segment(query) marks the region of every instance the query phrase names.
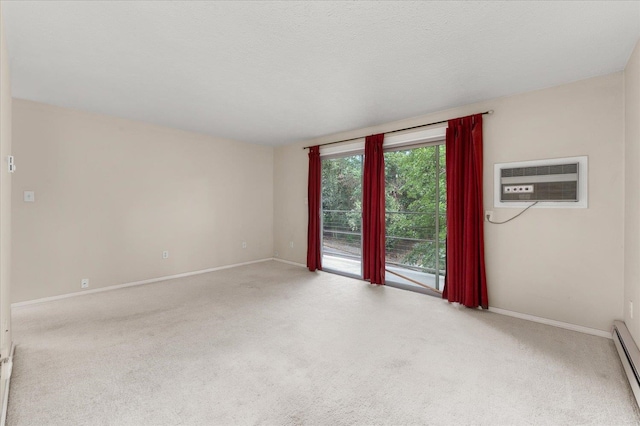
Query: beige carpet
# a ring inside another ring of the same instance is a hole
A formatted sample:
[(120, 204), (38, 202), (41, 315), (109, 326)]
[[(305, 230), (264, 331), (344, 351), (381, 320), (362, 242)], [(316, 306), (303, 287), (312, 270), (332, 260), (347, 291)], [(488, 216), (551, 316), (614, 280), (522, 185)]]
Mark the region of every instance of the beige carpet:
[(640, 418), (611, 340), (490, 313), (455, 307), (436, 298), (387, 287), (377, 287), (355, 280), (325, 273), (311, 273), (302, 268), (273, 261), (186, 278), (23, 307), (14, 309), (15, 357), (8, 416), (8, 425), (155, 425), (304, 424), (315, 425), (368, 424), (500, 425), (639, 424)]

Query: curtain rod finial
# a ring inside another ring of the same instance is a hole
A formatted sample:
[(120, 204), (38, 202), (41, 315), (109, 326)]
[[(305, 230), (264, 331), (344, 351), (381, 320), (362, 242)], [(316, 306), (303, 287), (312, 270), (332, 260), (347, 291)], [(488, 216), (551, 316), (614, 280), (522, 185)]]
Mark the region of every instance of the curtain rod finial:
[(489, 114), (490, 115), (494, 113), (494, 110), (490, 110), (486, 112)]

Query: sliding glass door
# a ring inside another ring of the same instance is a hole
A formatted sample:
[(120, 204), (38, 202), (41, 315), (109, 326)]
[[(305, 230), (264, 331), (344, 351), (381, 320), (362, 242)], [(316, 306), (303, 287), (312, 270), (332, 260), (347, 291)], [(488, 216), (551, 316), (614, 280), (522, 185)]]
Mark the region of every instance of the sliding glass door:
[(322, 266), (324, 270), (334, 271), (339, 273), (356, 277), (362, 276), (362, 179), (363, 155), (353, 155), (338, 158), (322, 159)]
[(406, 148), (385, 153), (386, 197), (386, 283), (412, 287), (425, 287), (441, 290), (444, 285), (444, 278), (446, 267), (446, 198), (445, 145), (431, 145), (410, 149)]
[[(446, 173), (445, 147), (442, 143), (425, 146), (398, 149), (385, 152), (386, 262), (386, 283), (406, 288), (443, 290), (446, 267)], [(325, 270), (362, 278), (362, 198), (363, 154), (322, 159), (322, 265)]]

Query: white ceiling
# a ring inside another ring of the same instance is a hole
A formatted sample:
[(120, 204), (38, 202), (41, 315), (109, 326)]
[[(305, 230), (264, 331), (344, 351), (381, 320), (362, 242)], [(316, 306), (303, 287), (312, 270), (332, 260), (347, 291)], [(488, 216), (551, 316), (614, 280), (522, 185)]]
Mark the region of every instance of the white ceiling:
[(622, 70), (640, 34), (640, 2), (287, 2), (43, 1), (2, 1), (11, 64), (13, 97), (134, 119), (253, 143), (278, 145), (415, 116), (465, 104), (546, 87)]

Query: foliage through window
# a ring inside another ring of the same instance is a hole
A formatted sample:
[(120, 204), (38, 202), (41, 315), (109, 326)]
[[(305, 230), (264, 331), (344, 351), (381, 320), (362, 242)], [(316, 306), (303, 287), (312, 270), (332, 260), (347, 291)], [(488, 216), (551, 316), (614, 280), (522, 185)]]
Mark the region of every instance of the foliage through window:
[(361, 258), (362, 184), (363, 155), (351, 156), (333, 159), (326, 159), (322, 161), (322, 187), (323, 253), (336, 255), (351, 258)]
[(389, 152), (385, 153), (386, 197), (386, 250), (387, 264), (405, 268), (438, 276), (444, 275), (446, 256), (445, 248), (446, 234), (446, 197), (445, 148), (443, 144)]

